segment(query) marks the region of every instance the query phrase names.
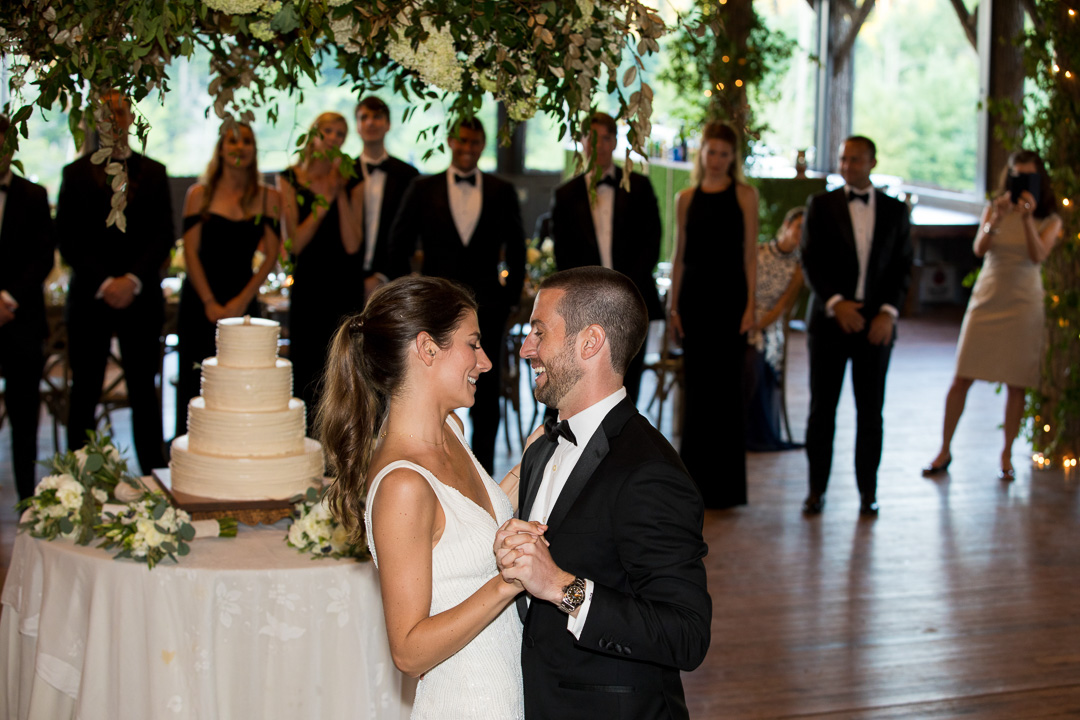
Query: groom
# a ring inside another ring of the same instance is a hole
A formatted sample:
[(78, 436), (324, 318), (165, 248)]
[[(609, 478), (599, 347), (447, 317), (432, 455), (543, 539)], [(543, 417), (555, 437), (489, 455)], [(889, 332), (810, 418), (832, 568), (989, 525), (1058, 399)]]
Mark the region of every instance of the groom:
[[(627, 366), (645, 338), (648, 321), (644, 301), (631, 279), (617, 272), (594, 266), (561, 271), (543, 282), (535, 301), (530, 332), (520, 352), (536, 373), (536, 399), (559, 410), (560, 423), (525, 452), (519, 485), (520, 519), (509, 520), (496, 535), (495, 551), (504, 580), (520, 580), (531, 597), (518, 599), (524, 620), (522, 667), (527, 719), (688, 718), (679, 672), (700, 665), (710, 643), (711, 604), (703, 561), (708, 549), (702, 539), (703, 507), (701, 497), (672, 447), (636, 410), (622, 383)], [(528, 519), (545, 524), (547, 544), (534, 540), (535, 526)]]

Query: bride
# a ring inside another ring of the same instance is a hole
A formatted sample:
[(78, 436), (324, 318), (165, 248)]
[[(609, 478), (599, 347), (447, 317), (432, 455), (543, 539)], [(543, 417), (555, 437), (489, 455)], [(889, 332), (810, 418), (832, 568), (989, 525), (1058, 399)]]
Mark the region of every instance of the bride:
[(328, 491), (333, 514), (355, 535), (361, 533), (360, 518), (363, 514), (371, 554), (379, 571), (389, 644), (396, 667), (412, 676), (420, 676), (411, 718), (522, 718), (521, 624), (512, 601), (522, 586), (500, 579), (491, 545), (498, 529), (514, 512), (507, 492), (516, 499), (519, 467), (509, 472), (500, 490), (465, 446), (462, 424), (452, 410), (473, 405), (477, 377), (493, 367), (481, 346), (475, 302), (464, 287), (431, 276), (401, 278), (375, 291), (363, 312), (344, 321), (331, 345), (316, 425), (337, 479)]

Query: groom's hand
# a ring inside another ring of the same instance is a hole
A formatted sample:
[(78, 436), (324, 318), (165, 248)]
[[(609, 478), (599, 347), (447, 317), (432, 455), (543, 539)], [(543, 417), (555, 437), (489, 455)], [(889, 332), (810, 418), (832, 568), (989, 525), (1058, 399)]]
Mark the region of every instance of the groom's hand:
[(574, 581), (574, 576), (561, 570), (554, 562), (548, 549), (548, 543), (540, 536), (535, 535), (536, 524), (513, 519), (504, 524), (497, 535), (496, 548), (497, 561), (502, 576), (507, 582), (518, 581), (535, 598), (558, 604), (562, 600), (564, 587)]

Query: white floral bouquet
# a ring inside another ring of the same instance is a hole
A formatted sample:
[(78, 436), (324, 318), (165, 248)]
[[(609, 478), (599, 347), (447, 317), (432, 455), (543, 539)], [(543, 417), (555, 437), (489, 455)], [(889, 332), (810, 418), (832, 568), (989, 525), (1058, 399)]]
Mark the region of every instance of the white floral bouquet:
[(108, 550), (119, 546), (116, 558), (128, 558), (146, 563), (150, 569), (167, 557), (177, 563), (177, 556), (186, 556), (190, 550), (188, 542), (198, 537), (236, 537), (238, 528), (237, 520), (230, 518), (193, 523), (188, 513), (173, 507), (162, 492), (155, 491), (144, 494), (140, 500), (120, 506), (106, 506), (102, 515), (102, 520), (94, 529), (103, 540), (99, 547)]
[(335, 520), (329, 508), (325, 494), (312, 487), (305, 494), (294, 497), (294, 517), (286, 538), (287, 543), (301, 552), (311, 553), (315, 558), (353, 558), (359, 561), (365, 561), (370, 557), (365, 542), (353, 543), (344, 527)]
[(87, 545), (94, 536), (93, 529), (100, 518), (101, 508), (118, 490), (122, 497), (126, 494), (140, 494), (145, 491), (139, 481), (127, 475), (127, 464), (108, 436), (97, 432), (88, 433), (88, 443), (83, 449), (56, 455), (47, 464), (53, 474), (46, 477), (36, 487), (34, 495), (21, 501), (16, 507), (19, 512), (30, 511), (26, 519), (19, 525), (19, 529), (29, 531), (32, 536), (50, 540), (60, 536), (75, 540), (78, 544)]
[(526, 252), (526, 269), (530, 282), (537, 288), (543, 280), (556, 271), (553, 240), (549, 237), (537, 237), (529, 242)]

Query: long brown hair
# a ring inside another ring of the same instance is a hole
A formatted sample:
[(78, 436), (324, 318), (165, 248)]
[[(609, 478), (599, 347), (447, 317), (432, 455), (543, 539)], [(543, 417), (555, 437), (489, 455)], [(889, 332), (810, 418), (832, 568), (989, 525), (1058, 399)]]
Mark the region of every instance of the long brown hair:
[(403, 277), (375, 290), (363, 311), (343, 320), (332, 341), (326, 363), (322, 394), (315, 416), (315, 434), (322, 442), (331, 473), (336, 479), (328, 490), (329, 508), (353, 538), (358, 540), (362, 533), (366, 480), (380, 427), (392, 398), (404, 382), (409, 348), (421, 332), (427, 332), (438, 346), (447, 347), (467, 313), (476, 311), (477, 305), (469, 289), (448, 280), (432, 277)]
[(200, 181), (205, 185), (207, 189), (203, 196), (200, 212), (204, 220), (208, 217), (210, 204), (224, 172), (224, 164), (221, 157), (225, 140), (228, 132), (240, 133), (243, 128), (251, 132), (253, 144), (256, 150), (256, 156), (247, 170), (245, 177), (245, 188), (241, 200), (245, 216), (248, 208), (255, 199), (260, 189), (260, 177), (257, 165), (257, 146), (252, 128), (247, 123), (235, 123), (229, 128), (223, 123), (219, 130), (219, 136), (214, 148), (214, 152)]
[(735, 184), (745, 184), (745, 178), (743, 174), (739, 136), (737, 131), (727, 123), (719, 122), (712, 122), (705, 125), (702, 131), (701, 143), (697, 155), (692, 172), (692, 182), (695, 186), (700, 184), (704, 177), (704, 172), (702, 152), (707, 141), (712, 140), (720, 140), (729, 144), (732, 148), (734, 157), (729, 169), (729, 175)]

